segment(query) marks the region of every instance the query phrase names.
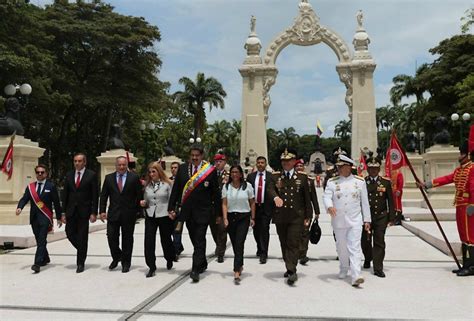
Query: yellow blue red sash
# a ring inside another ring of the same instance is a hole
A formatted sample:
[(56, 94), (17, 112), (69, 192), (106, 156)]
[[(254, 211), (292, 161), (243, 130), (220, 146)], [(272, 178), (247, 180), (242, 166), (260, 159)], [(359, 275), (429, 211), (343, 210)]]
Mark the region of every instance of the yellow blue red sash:
[(31, 182), (28, 186), (30, 194), (34, 203), (39, 210), (47, 217), (50, 222), (50, 225), (48, 231), (52, 231), (53, 227), (53, 214), (52, 210), (48, 208), (46, 204), (41, 200), (36, 190), (36, 182)]
[(191, 177), (187, 182), (183, 190), (181, 202), (181, 205), (185, 204), (184, 203), (191, 194), (193, 190), (209, 176), (215, 169), (215, 167), (209, 163), (205, 162), (203, 162), (203, 164), (198, 172)]

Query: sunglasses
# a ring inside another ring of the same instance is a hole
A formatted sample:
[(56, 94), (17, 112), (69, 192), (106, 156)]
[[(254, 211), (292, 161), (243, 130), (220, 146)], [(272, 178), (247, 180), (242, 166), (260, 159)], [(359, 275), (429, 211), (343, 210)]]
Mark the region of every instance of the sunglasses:
[(45, 173), (45, 171), (36, 171), (36, 174), (41, 175)]

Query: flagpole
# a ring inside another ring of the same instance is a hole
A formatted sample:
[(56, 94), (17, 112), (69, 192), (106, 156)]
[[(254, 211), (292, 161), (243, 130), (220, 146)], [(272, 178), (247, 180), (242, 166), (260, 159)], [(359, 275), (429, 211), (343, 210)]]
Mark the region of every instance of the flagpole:
[[(447, 238), (441, 225), (435, 213), (429, 200), (423, 187), (421, 187), (421, 183), (412, 166), (403, 148), (400, 148), (404, 158), (411, 172), (414, 177), (417, 184), (416, 184), (420, 190), (426, 203), (427, 204), (434, 219), (448, 247), (455, 262), (459, 269), (461, 269), (462, 268), (458, 260), (450, 243)], [(399, 146), (401, 147), (397, 137), (395, 136), (394, 136)]]

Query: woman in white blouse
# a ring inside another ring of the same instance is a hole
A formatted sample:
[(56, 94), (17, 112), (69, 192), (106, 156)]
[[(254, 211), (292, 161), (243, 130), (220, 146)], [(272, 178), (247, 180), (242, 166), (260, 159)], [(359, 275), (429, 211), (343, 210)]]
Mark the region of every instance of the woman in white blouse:
[(236, 165), (230, 168), (230, 181), (223, 186), (222, 195), (222, 204), (224, 225), (227, 229), (228, 233), (230, 237), (234, 252), (234, 281), (239, 284), (243, 266), (244, 245), (250, 224), (253, 228), (255, 221), (255, 209), (254, 192), (252, 186), (245, 181), (241, 166)]
[(169, 270), (173, 267), (173, 261), (175, 257), (175, 251), (173, 245), (171, 236), (173, 231), (173, 226), (174, 215), (169, 214), (167, 208), (171, 190), (171, 181), (165, 174), (159, 162), (154, 162), (149, 164), (144, 193), (144, 199), (140, 205), (145, 208), (145, 240), (144, 244), (145, 250), (145, 258), (149, 271), (146, 275), (147, 278), (155, 275), (156, 267), (156, 259), (155, 250), (157, 229), (159, 228), (160, 238), (164, 256), (167, 262), (166, 268)]

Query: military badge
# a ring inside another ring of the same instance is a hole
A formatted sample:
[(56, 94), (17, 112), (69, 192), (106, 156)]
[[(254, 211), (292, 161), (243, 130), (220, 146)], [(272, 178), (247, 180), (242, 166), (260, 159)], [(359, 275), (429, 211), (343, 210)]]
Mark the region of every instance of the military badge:
[(208, 187), (209, 185), (209, 181), (205, 181), (204, 184), (205, 187)]

